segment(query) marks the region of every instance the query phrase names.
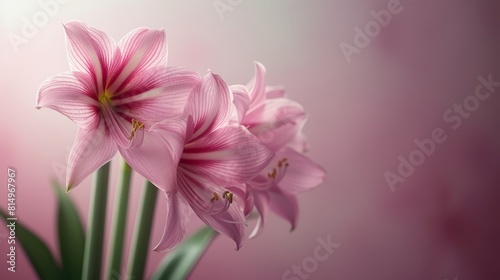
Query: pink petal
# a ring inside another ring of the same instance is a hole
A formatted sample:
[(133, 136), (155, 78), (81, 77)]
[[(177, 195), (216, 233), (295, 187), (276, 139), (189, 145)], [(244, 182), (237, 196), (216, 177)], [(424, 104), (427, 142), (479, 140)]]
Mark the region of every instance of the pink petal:
[(43, 107), (55, 110), (66, 116), (78, 124), (80, 128), (87, 129), (94, 129), (99, 123), (99, 104), (95, 98), (91, 88), (91, 79), (86, 74), (76, 72), (74, 73), (64, 73), (50, 78), (43, 83), (39, 89), (37, 95), (37, 101), (36, 108), (39, 109)]
[(198, 217), (209, 226), (218, 232), (232, 239), (236, 244), (236, 250), (240, 249), (242, 245), (244, 234), (244, 227), (245, 217), (241, 208), (236, 205), (238, 203), (233, 201), (233, 203), (228, 209), (228, 210), (219, 214), (211, 215), (196, 212), (196, 209), (194, 209)]
[(232, 104), (232, 95), (226, 83), (219, 76), (209, 72), (192, 90), (186, 104), (185, 113), (193, 117), (194, 129), (194, 133), (190, 140), (194, 140), (199, 137), (201, 137), (220, 127), (227, 125), (233, 116)]
[(101, 115), (105, 122), (110, 133), (110, 135), (117, 145), (119, 147), (127, 149), (136, 147), (140, 146), (143, 140), (144, 133), (144, 129), (138, 129), (134, 132), (134, 136), (132, 138), (132, 133), (133, 129), (132, 120), (128, 120), (124, 118), (124, 116), (116, 112), (114, 108), (108, 104), (104, 104), (106, 105), (101, 106)]
[(101, 122), (96, 129), (83, 129), (79, 128), (76, 139), (69, 156), (66, 178), (68, 191), (80, 184), (85, 178), (107, 162), (115, 155), (117, 150), (115, 145), (112, 141), (110, 137), (106, 134), (104, 122)]
[(151, 123), (159, 122), (165, 119), (182, 113), (184, 109), (188, 95), (200, 79), (199, 75), (195, 72), (190, 70), (180, 68), (157, 66), (143, 71), (123, 89), (123, 93), (113, 99), (113, 104), (118, 112), (125, 114), (131, 118), (140, 120)]
[[(243, 229), (245, 218), (243, 211), (244, 206), (242, 197), (236, 192), (231, 203), (222, 197), (223, 191), (234, 191), (233, 188), (225, 188), (202, 179), (204, 178), (180, 166), (177, 179), (179, 189), (183, 196), (200, 219), (217, 231), (229, 237), (235, 241), (238, 249), (241, 247), (243, 236)], [(214, 192), (219, 196), (217, 200), (212, 200)]]
[(259, 214), (259, 218), (255, 227), (249, 237), (251, 239), (256, 237), (262, 233), (264, 226), (265, 221), (267, 216), (270, 204), (270, 197), (268, 193), (266, 192), (258, 191), (253, 192), (255, 206)]
[(186, 146), (180, 162), (181, 166), (191, 172), (215, 182), (222, 184), (244, 183), (256, 175), (269, 163), (273, 156), (272, 152), (264, 146), (251, 134), (244, 127), (225, 127), (217, 130), (202, 138), (197, 141), (190, 143)]
[(67, 37), (67, 51), (71, 70), (88, 73), (92, 78), (94, 82), (94, 91), (99, 93), (103, 91), (105, 86), (104, 82), (108, 80), (109, 71), (116, 45), (113, 39), (108, 36), (103, 32), (88, 26), (81, 22), (72, 21), (64, 25)]
[(285, 146), (291, 141), (292, 141), (302, 128), (306, 120), (306, 115), (301, 105), (293, 101), (286, 99), (271, 99), (266, 101), (263, 113), (259, 118), (253, 118), (248, 115), (246, 120), (250, 120), (250, 131), (259, 138), (262, 143), (272, 150), (275, 151)]
[(162, 138), (164, 142), (168, 147), (171, 152), (173, 158), (177, 165), (184, 149), (186, 136), (190, 133), (188, 130), (187, 124), (191, 122), (190, 116), (180, 116), (172, 118), (166, 119), (161, 122), (154, 124), (150, 129), (151, 132), (156, 134)]
[(255, 62), (255, 72), (254, 76), (247, 86), (250, 98), (249, 113), (261, 106), (262, 106), (266, 98), (265, 85), (265, 78), (266, 70), (264, 66), (259, 62)]
[(295, 229), (297, 223), (298, 217), (298, 203), (297, 199), (295, 195), (287, 194), (283, 192), (278, 188), (274, 188), (270, 191), (268, 193), (270, 197), (270, 207), (273, 212), (282, 218), (286, 220), (291, 223), (291, 232)]
[(248, 93), (245, 87), (244, 86), (240, 86), (236, 85), (238, 86), (231, 86), (230, 89), (232, 92), (234, 97), (234, 101), (233, 102), (235, 106), (236, 110), (236, 114), (237, 124), (241, 124), (244, 118), (249, 107), (250, 101)]
[(267, 99), (284, 98), (285, 96), (285, 91), (284, 87), (280, 86), (266, 86), (265, 92), (266, 90), (266, 95)]
[(167, 199), (167, 207), (166, 220), (164, 229), (161, 240), (158, 244), (154, 249), (155, 251), (160, 252), (170, 250), (177, 246), (184, 238), (186, 234), (186, 230), (188, 222), (188, 213), (187, 204), (183, 200), (178, 193), (167, 193), (166, 191), (165, 195)]
[(167, 58), (167, 47), (165, 33), (163, 30), (152, 30), (145, 28), (138, 28), (127, 34), (118, 44), (121, 54), (122, 60), (117, 69), (113, 70), (114, 75), (111, 79), (109, 88), (111, 92), (122, 92), (121, 88), (145, 70), (159, 66), (166, 66)]
[(308, 151), (309, 149), (309, 144), (305, 135), (301, 130), (289, 143), (288, 141), (287, 147), (289, 147), (295, 150), (300, 153), (303, 153)]
[(294, 194), (307, 191), (323, 183), (326, 173), (323, 168), (304, 155), (288, 148), (275, 154), (277, 158), (286, 158), (289, 165), (287, 169), (286, 174), (279, 183), (280, 188), (287, 193)]
[(244, 208), (244, 215), (247, 217), (252, 211), (254, 207), (254, 198), (252, 192), (247, 184), (245, 184), (246, 186), (244, 199), (245, 203)]
[(119, 151), (132, 168), (150, 181), (156, 186), (165, 192), (171, 192), (176, 190), (176, 183), (177, 167), (184, 142), (185, 124), (185, 120), (179, 118), (166, 120), (164, 122), (156, 124), (150, 131), (145, 132), (142, 144), (138, 147), (129, 149), (119, 147)]

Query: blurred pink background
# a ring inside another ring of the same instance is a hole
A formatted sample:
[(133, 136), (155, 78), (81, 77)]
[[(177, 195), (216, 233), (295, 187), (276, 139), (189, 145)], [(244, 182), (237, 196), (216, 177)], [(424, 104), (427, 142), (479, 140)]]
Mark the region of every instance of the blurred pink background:
[[(57, 176), (54, 165), (65, 163), (76, 132), (76, 125), (58, 113), (47, 109), (38, 111), (34, 107), (37, 88), (44, 80), (57, 73), (68, 70), (62, 24), (70, 20), (81, 20), (108, 33), (117, 40), (135, 27), (165, 28), (169, 44), (169, 64), (192, 68), (203, 74), (208, 68), (224, 77), (229, 84), (246, 83), (253, 74), (253, 61), (258, 60), (267, 66), (269, 84), (286, 86), (289, 97), (302, 103), (310, 116), (305, 131), (310, 141), (310, 156), (328, 170), (327, 179), (319, 188), (300, 196), (301, 216), (297, 230), (290, 234), (288, 224), (274, 216), (270, 218), (262, 236), (246, 242), (240, 251), (235, 251), (233, 242), (225, 238), (216, 239), (192, 274), (190, 279), (427, 279), (500, 279), (500, 126), (500, 87), (478, 106), (455, 131), (442, 114), (474, 93), (481, 75), (500, 82), (500, 2), (489, 0), (402, 1), (390, 21), (347, 61), (339, 44), (355, 45), (356, 26), (363, 30), (375, 18), (369, 11), (387, 10), (389, 0), (323, 1), (277, 0), (271, 1), (184, 0), (168, 1), (97, 1), (69, 0), (57, 2), (58, 9), (44, 19), (42, 4), (50, 0), (32, 1), (0, 0), (0, 154), (0, 181), (0, 207), (5, 208), (7, 199), (7, 166), (17, 169), (17, 218), (45, 239), (57, 253), (55, 198), (49, 181)], [(448, 138), (403, 182), (397, 183), (392, 192), (384, 176), (385, 171), (397, 173), (400, 155), (407, 158), (417, 147), (414, 141), (432, 137), (432, 131), (440, 127)], [(0, 227), (0, 279), (37, 279), (24, 255), (18, 256), (17, 273), (7, 272), (6, 227)], [(147, 271), (149, 276), (164, 255), (152, 251), (163, 230), (165, 202), (160, 198), (156, 213)], [(303, 275), (286, 273), (294, 265), (307, 266), (318, 244), (318, 238), (342, 244), (315, 267), (302, 268)], [(91, 182), (89, 178), (69, 194), (86, 220)], [(135, 174), (129, 214), (127, 238), (129, 244), (143, 178)], [(9, 41), (13, 34), (22, 35), (23, 17), (40, 25), (31, 37), (16, 47)], [(117, 156), (113, 162), (112, 188), (109, 196), (113, 198), (120, 160)], [(229, 4), (230, 9), (218, 12), (213, 3)], [(202, 224), (192, 215), (191, 232)]]

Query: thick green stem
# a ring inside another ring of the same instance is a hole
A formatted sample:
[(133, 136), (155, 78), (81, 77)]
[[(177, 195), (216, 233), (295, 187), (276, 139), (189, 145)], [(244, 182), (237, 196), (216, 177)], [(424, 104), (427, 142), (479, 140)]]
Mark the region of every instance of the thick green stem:
[(127, 276), (132, 279), (144, 279), (144, 273), (148, 250), (154, 212), (157, 194), (157, 189), (153, 184), (148, 181), (144, 187), (144, 188), (140, 204), (132, 242), (132, 246), (130, 251)]
[(91, 197), (88, 220), (87, 236), (85, 244), (82, 278), (84, 280), (91, 280), (100, 279), (104, 235), (106, 212), (110, 163), (108, 162), (99, 169), (96, 173), (94, 183), (92, 187)]
[(113, 280), (118, 279), (121, 273), (121, 269), (123, 249), (124, 238), (126, 230), (126, 224), (127, 212), (130, 189), (130, 184), (132, 173), (131, 167), (125, 162), (123, 162), (123, 167), (121, 177), (121, 181), (117, 189), (113, 213), (113, 221), (109, 248), (108, 265), (106, 273), (106, 279)]

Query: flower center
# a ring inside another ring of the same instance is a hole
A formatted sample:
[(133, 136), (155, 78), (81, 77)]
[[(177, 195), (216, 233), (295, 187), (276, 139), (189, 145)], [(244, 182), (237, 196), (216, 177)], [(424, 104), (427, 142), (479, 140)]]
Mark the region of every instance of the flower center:
[(98, 98), (99, 103), (103, 105), (104, 104), (111, 104), (111, 96), (109, 92), (108, 91), (104, 91)]
[(130, 137), (129, 135), (129, 140), (132, 140), (134, 138), (135, 134), (135, 132), (139, 129), (144, 129), (144, 123), (141, 122), (134, 119), (132, 119), (132, 129)]

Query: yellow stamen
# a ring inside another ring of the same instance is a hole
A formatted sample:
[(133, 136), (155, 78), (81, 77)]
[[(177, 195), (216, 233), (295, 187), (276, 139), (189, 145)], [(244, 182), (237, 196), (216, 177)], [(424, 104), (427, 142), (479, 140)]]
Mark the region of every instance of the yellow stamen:
[(273, 168), (272, 175), (273, 178), (276, 178), (277, 174), (277, 169), (275, 168)]
[(211, 199), (211, 203), (215, 202), (213, 201), (218, 201), (219, 198), (218, 197), (217, 193), (215, 192), (214, 191), (213, 196)]
[(233, 202), (233, 194), (230, 192), (229, 191), (225, 191), (222, 195), (222, 197), (228, 200), (230, 204)]
[(134, 119), (132, 119), (132, 130), (131, 134), (129, 138), (129, 140), (132, 140), (134, 138), (135, 134), (135, 132), (139, 129), (143, 129), (144, 127), (144, 123), (138, 121)]
[[(289, 164), (287, 161), (287, 158), (283, 158), (282, 160), (279, 160), (277, 166), (279, 168), (273, 168), (272, 172), (269, 172), (267, 175), (269, 179), (276, 179), (278, 176), (280, 172), (284, 172), (288, 168)], [(283, 169), (284, 166), (284, 171)]]

